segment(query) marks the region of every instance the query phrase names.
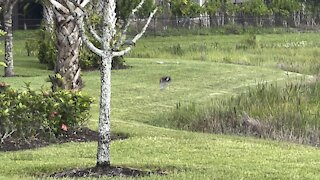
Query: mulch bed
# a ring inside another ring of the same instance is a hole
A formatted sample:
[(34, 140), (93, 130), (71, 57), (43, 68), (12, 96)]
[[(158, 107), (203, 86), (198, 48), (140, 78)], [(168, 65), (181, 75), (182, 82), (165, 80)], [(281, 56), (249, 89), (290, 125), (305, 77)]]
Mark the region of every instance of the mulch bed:
[(68, 177), (72, 178), (83, 177), (91, 177), (98, 178), (103, 176), (116, 177), (114, 176), (123, 177), (136, 177), (149, 176), (153, 174), (156, 175), (161, 175), (159, 176), (167, 175), (166, 173), (160, 170), (156, 171), (143, 171), (135, 169), (130, 168), (118, 167), (114, 167), (110, 166), (112, 167), (95, 167), (84, 169), (76, 169), (55, 173), (50, 175), (50, 177), (59, 178), (64, 178)]
[[(54, 139), (49, 141), (42, 138), (33, 138), (27, 142), (24, 140), (19, 140), (11, 138), (6, 139), (3, 144), (0, 144), (0, 152), (11, 151), (15, 151), (29, 149), (33, 149), (47, 146), (51, 144), (58, 144), (70, 142), (83, 142), (98, 141), (98, 132), (92, 130), (88, 128), (82, 128), (77, 130), (69, 130), (62, 135)], [(115, 167), (109, 166), (111, 167), (94, 167), (83, 169), (78, 168), (54, 173), (48, 176), (55, 178), (60, 178), (69, 177), (73, 178), (88, 177), (92, 177), (96, 178), (104, 176), (115, 177), (113, 176), (126, 177), (134, 177), (149, 176), (153, 174), (160, 175), (166, 175), (166, 173), (160, 170), (156, 171), (143, 171), (131, 168), (121, 167)], [(117, 140), (129, 138), (126, 134), (111, 134), (111, 140)]]

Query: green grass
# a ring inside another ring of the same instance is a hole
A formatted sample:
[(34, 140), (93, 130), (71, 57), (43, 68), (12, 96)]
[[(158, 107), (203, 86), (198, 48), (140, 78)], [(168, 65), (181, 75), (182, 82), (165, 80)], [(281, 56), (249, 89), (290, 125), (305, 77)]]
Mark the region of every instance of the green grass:
[[(173, 59), (177, 60), (182, 59), (188, 59), (200, 61), (204, 61), (228, 63), (239, 64), (277, 68), (281, 68), (290, 71), (313, 74), (314, 73), (318, 73), (320, 65), (318, 60), (319, 54), (319, 48), (320, 44), (318, 40), (320, 34), (316, 33), (292, 33), (288, 34), (268, 34), (256, 35), (258, 48), (240, 49), (236, 48), (245, 41), (250, 35), (220, 35), (198, 36), (188, 36), (187, 38), (183, 36), (165, 37), (148, 37), (141, 40), (133, 51), (129, 56), (132, 57), (144, 58), (155, 57), (162, 59)], [(180, 50), (176, 50), (176, 45), (180, 45)]]
[[(198, 133), (168, 129), (150, 125), (156, 118), (175, 107), (177, 102), (195, 102), (200, 104), (218, 98), (223, 98), (243, 92), (249, 86), (254, 86), (259, 82), (266, 81), (271, 82), (276, 81), (280, 84), (289, 81), (296, 81), (306, 77), (305, 75), (294, 73), (287, 74), (282, 70), (268, 66), (247, 66), (235, 64), (218, 63), (210, 61), (190, 61), (186, 56), (176, 58), (171, 55), (166, 58), (166, 53), (157, 53), (158, 59), (144, 58), (137, 58), (127, 59), (127, 63), (134, 67), (126, 70), (113, 71), (112, 78), (112, 132), (129, 133), (130, 139), (112, 142), (112, 165), (131, 167), (148, 170), (161, 169), (168, 172), (168, 176), (161, 177), (157, 176), (146, 177), (141, 179), (320, 179), (320, 151), (316, 148), (307, 146), (243, 137)], [(66, 143), (37, 149), (14, 152), (0, 152), (0, 179), (31, 179), (35, 176), (73, 168), (91, 167), (95, 165), (96, 143)], [(43, 85), (49, 88), (49, 84), (44, 81), (51, 72), (43, 70), (43, 66), (39, 66), (35, 57), (26, 58), (23, 49), (25, 43), (21, 40), (14, 43), (18, 49), (15, 53), (16, 74), (32, 76), (29, 77), (0, 78), (0, 81), (8, 82), (15, 88), (23, 88), (23, 82), (31, 82), (32, 88), (39, 88)], [(88, 125), (91, 129), (97, 129), (99, 88), (99, 72), (92, 71), (83, 73), (86, 85), (83, 92), (97, 98), (92, 108), (92, 117)], [(159, 91), (159, 78), (163, 75), (172, 75), (173, 81), (165, 91)], [(155, 44), (150, 44), (145, 47), (145, 51), (149, 52), (158, 45), (164, 44), (164, 46), (170, 42), (170, 37), (154, 39)], [(237, 38), (241, 40), (243, 36), (220, 36), (221, 39), (231, 43)], [(181, 37), (180, 41), (195, 41), (199, 43), (207, 38), (189, 37), (185, 40)], [(150, 38), (145, 38), (141, 44), (145, 46), (148, 40), (154, 41)], [(269, 35), (271, 39), (277, 40), (278, 36)], [(136, 52), (142, 50), (138, 42)], [(164, 61), (164, 64), (158, 64), (157, 61)]]

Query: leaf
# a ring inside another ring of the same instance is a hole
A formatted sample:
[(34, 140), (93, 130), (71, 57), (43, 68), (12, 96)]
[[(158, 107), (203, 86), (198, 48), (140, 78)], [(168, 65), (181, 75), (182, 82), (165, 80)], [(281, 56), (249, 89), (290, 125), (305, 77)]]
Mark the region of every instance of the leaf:
[(4, 62), (0, 62), (0, 66), (7, 67), (7, 66)]

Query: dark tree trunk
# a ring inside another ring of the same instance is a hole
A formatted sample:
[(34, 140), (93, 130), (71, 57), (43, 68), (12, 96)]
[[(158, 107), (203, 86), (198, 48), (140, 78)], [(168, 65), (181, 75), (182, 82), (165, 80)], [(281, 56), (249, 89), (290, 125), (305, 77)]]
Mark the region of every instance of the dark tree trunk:
[(51, 77), (52, 85), (52, 89), (55, 90), (59, 88), (64, 89), (81, 89), (82, 87), (81, 71), (79, 61), (79, 55), (81, 43), (81, 39), (79, 35), (79, 30), (77, 25), (71, 13), (67, 14), (59, 12), (60, 11), (55, 10), (56, 33), (58, 53), (56, 65), (54, 71), (56, 75), (59, 74), (59, 77), (55, 76), (56, 77)]

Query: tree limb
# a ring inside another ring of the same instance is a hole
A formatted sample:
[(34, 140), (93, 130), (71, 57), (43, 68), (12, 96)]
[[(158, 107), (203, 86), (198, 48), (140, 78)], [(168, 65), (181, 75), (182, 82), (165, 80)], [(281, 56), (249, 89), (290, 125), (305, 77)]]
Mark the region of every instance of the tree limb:
[[(150, 14), (148, 19), (145, 25), (139, 34), (138, 34), (134, 37), (132, 41), (133, 43), (134, 45), (138, 39), (139, 40), (142, 37), (150, 23), (152, 19), (156, 12), (157, 12), (158, 8), (155, 8)], [(130, 46), (121, 51), (117, 52), (114, 52), (112, 53), (113, 57), (118, 56), (122, 56), (126, 54), (131, 50), (133, 45), (130, 45)]]
[[(85, 7), (90, 1), (91, 0), (83, 0), (83, 1), (80, 5), (81, 7)], [(79, 1), (78, 2), (79, 4)]]
[(65, 7), (61, 4), (55, 0), (49, 0), (52, 4), (53, 6), (67, 14), (68, 12), (69, 14), (69, 12), (68, 8)]
[[(73, 6), (74, 5), (81, 10), (81, 12), (76, 10), (77, 16), (84, 16), (84, 20), (85, 20), (89, 29), (89, 31), (94, 38), (99, 42), (102, 42), (102, 39), (98, 34), (93, 27), (91, 22), (88, 16), (88, 15), (85, 10), (81, 5), (82, 4), (76, 3), (78, 2), (73, 2)], [(69, 9), (70, 11), (70, 8)]]
[[(104, 55), (104, 52), (98, 48), (90, 41), (85, 32), (85, 29), (83, 21), (81, 19), (82, 17), (77, 14), (75, 14), (73, 15), (75, 19), (79, 29), (79, 33), (83, 41), (90, 50), (101, 57), (105, 56)], [(84, 11), (83, 13), (85, 13)]]
[(146, 0), (141, 0), (141, 2), (132, 10), (130, 15), (129, 16), (128, 20), (123, 30), (120, 35), (120, 37), (114, 49), (119, 49), (121, 45), (123, 45), (124, 42), (126, 38), (126, 34), (129, 27), (132, 21), (132, 19), (137, 11), (141, 8), (145, 1)]

